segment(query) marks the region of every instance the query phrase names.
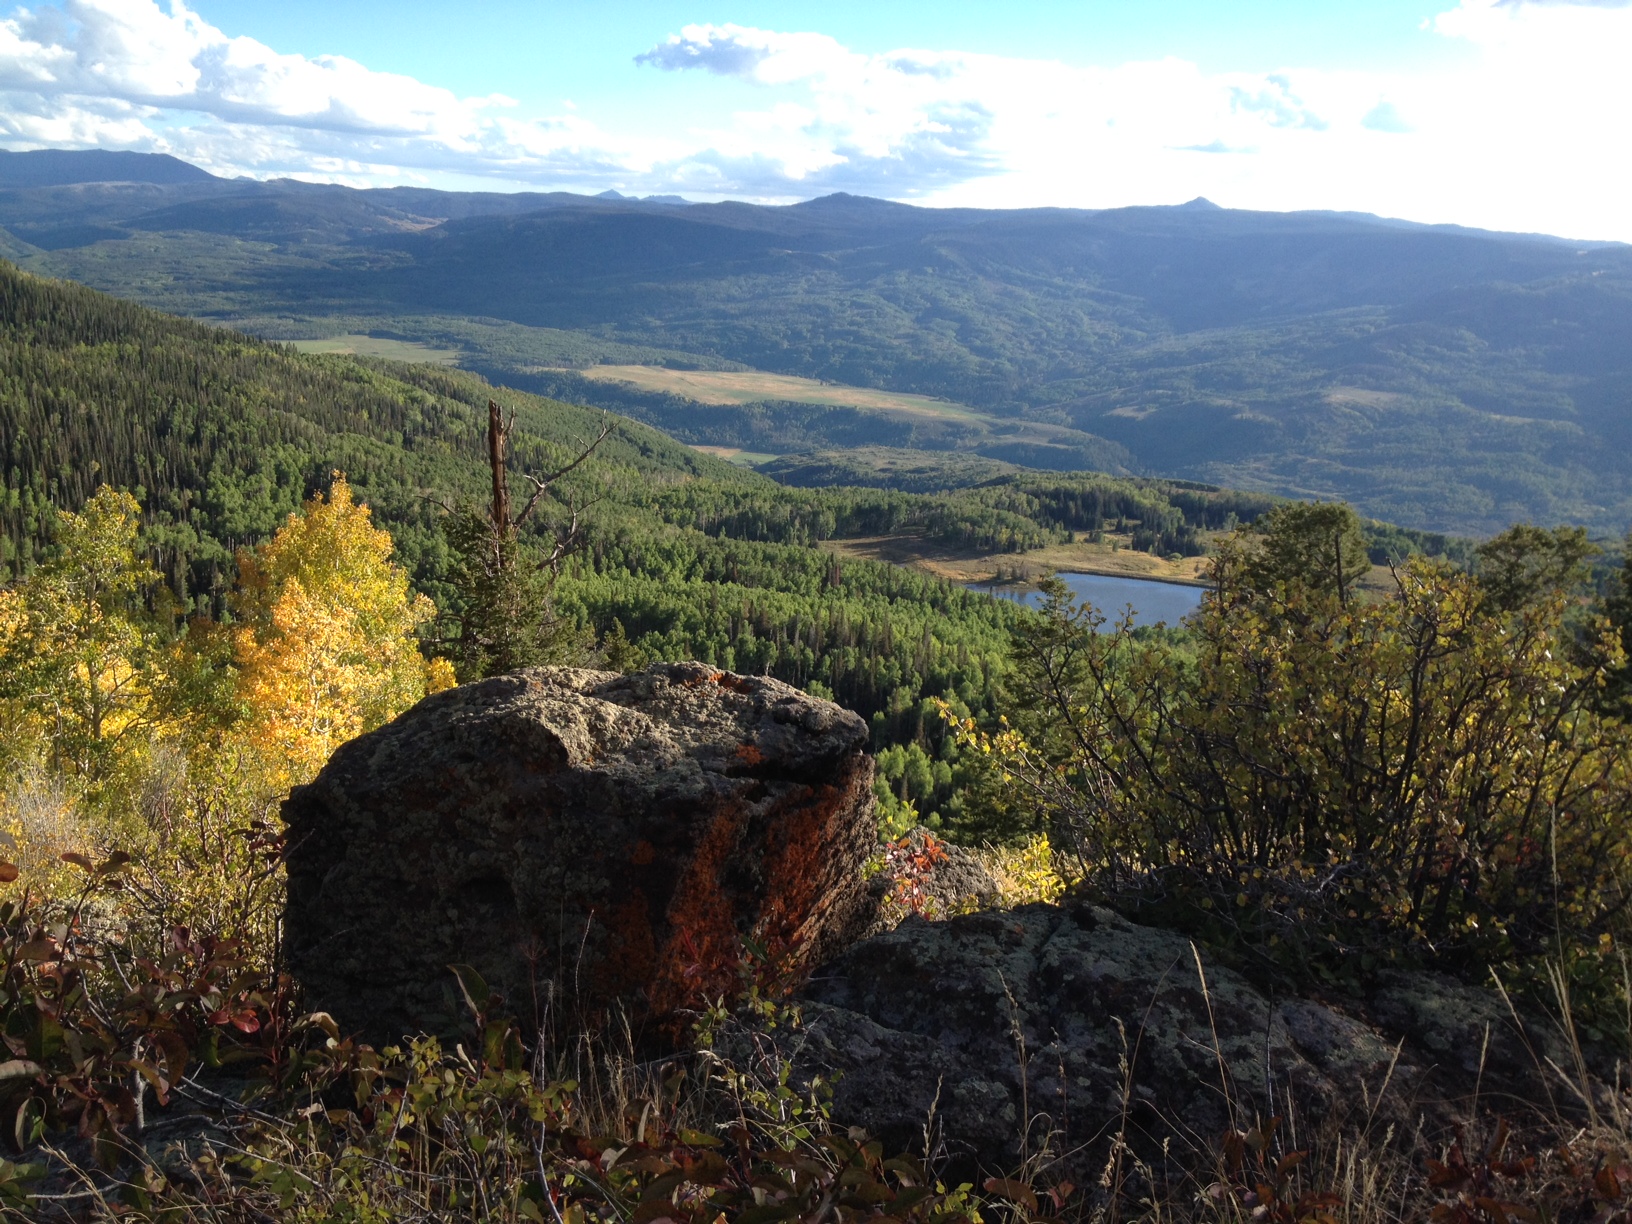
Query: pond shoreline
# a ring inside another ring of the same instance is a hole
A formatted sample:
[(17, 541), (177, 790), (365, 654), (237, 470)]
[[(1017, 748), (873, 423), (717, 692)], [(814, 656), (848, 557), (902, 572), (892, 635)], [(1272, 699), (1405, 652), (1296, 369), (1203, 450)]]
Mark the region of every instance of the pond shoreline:
[[(1184, 578), (1140, 573), (1131, 573), (1121, 570), (1073, 568), (1053, 571), (1053, 576), (1067, 577), (1074, 575), (1111, 578), (1133, 582), (1147, 582), (1203, 590), (1215, 590), (1212, 583)], [(967, 582), (962, 585), (972, 589), (1015, 588), (1037, 589), (1037, 580), (1027, 579)]]
[[(1209, 586), (1158, 578), (1076, 571), (1061, 571), (1056, 574), (1079, 603), (1089, 604), (1108, 616), (1131, 608), (1134, 625), (1163, 623), (1178, 625), (1197, 611)], [(1035, 608), (1041, 601), (1040, 593), (1033, 582), (976, 582), (963, 584), (969, 591)]]

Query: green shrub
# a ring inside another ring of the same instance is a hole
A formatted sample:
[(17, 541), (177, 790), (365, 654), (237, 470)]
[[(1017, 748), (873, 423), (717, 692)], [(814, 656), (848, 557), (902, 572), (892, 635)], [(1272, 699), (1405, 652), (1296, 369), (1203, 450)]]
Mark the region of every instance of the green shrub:
[(1625, 723), (1597, 712), (1599, 691), (1622, 658), (1619, 643), (1600, 621), (1580, 640), (1565, 628), (1573, 604), (1557, 566), (1491, 566), (1504, 580), (1493, 586), (1443, 564), (1416, 557), (1395, 573), (1395, 589), (1383, 598), (1360, 598), (1352, 563), (1364, 546), (1346, 509), (1287, 506), (1269, 517), (1266, 537), (1238, 539), (1220, 548), (1190, 658), (1072, 604), (1063, 586), (1051, 585), (1044, 617), (1014, 629), (1016, 717), (995, 736), (963, 730), (996, 766), (1001, 789), (1044, 812), (1057, 851), (1069, 855), (1090, 889), (1144, 920), (1178, 925), (1263, 966), (1320, 979), (1357, 979), (1387, 964), (1432, 962), (1460, 968), (1531, 962), (1542, 952), (1606, 948), (1626, 930), (1632, 799), (1632, 738)]

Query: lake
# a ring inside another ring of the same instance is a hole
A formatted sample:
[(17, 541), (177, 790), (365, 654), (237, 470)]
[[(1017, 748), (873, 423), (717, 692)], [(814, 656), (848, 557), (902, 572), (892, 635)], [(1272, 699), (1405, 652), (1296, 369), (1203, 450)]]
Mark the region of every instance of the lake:
[[(1137, 626), (1165, 622), (1176, 626), (1181, 619), (1196, 610), (1207, 588), (1145, 579), (1086, 573), (1058, 573), (1057, 577), (1074, 593), (1078, 601), (1092, 604), (1105, 614), (1108, 623), (1114, 624), (1129, 604), (1134, 610), (1133, 623)], [(1031, 588), (969, 584), (969, 588), (1030, 606), (1041, 604), (1041, 593)]]

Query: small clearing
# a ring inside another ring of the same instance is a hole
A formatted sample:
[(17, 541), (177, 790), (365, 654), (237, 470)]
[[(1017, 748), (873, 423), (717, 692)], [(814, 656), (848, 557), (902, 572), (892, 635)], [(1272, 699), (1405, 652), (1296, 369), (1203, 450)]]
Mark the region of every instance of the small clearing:
[(433, 347), (419, 342), (352, 334), (326, 338), (296, 340), (289, 342), (299, 352), (323, 354), (340, 354), (379, 358), (421, 364), (455, 365), (462, 355), (459, 350)]
[(690, 449), (719, 458), (740, 466), (752, 468), (778, 457), (774, 454), (746, 451), (741, 448), (709, 445), (691, 445)]
[(822, 547), (838, 555), (892, 563), (960, 583), (980, 583), (1005, 580), (1034, 581), (1052, 572), (1090, 573), (1203, 585), (1209, 558), (1195, 557), (1174, 561), (1130, 549), (1125, 541), (1114, 544), (1111, 538), (1097, 545), (1086, 541), (1049, 546), (1024, 553), (974, 553), (959, 551), (912, 534), (823, 541)]
[(599, 381), (629, 384), (641, 390), (669, 394), (710, 405), (739, 405), (772, 400), (967, 420), (987, 419), (966, 406), (927, 396), (827, 383), (812, 379), (754, 371), (714, 371), (680, 370), (644, 365), (596, 365), (572, 372)]

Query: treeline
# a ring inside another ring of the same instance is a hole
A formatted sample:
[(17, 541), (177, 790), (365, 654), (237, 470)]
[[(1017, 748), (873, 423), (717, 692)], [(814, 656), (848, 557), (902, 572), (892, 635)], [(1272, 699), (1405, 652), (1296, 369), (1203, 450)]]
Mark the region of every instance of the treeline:
[(986, 552), (1019, 552), (1044, 546), (1058, 534), (1026, 515), (1027, 499), (1013, 497), (1009, 492), (979, 489), (940, 495), (922, 495), (875, 489), (792, 489), (766, 484), (734, 487), (697, 482), (665, 492), (651, 503), (665, 522), (692, 527), (708, 535), (772, 543), (805, 546), (823, 541), (913, 532), (957, 548)]
[[(53, 507), (78, 508), (103, 484), (131, 490), (143, 504), (146, 536), (175, 595), (185, 602), (215, 599), (230, 585), (233, 550), (263, 540), (338, 468), (391, 532), (404, 563), (422, 588), (439, 593), (447, 561), (433, 496), (479, 495), (483, 482), (485, 406), (493, 388), (475, 376), (452, 370), (303, 355), (229, 331), (177, 319), (70, 284), (30, 277), (0, 260), (0, 579), (24, 572), (48, 551), (54, 528)], [(751, 478), (633, 422), (621, 422), (600, 452), (599, 485), (612, 497), (634, 498), (655, 486), (704, 475), (723, 482)], [(520, 415), (514, 450), (518, 465), (539, 468), (594, 429), (600, 413), (520, 395), (506, 397)]]
[(1228, 531), (1251, 522), (1267, 511), (1279, 500), (1264, 494), (1219, 489), (1189, 482), (1125, 479), (1089, 473), (1065, 476), (1041, 474), (1010, 477), (1003, 483), (1014, 491), (1010, 503), (1016, 511), (1056, 534), (1086, 534), (1093, 538), (1106, 532), (1129, 533), (1134, 550), (1166, 555), (1198, 556), (1207, 551), (1203, 532)]
[(1090, 473), (1060, 476), (1038, 473), (1003, 477), (978, 486), (937, 494), (915, 494), (875, 488), (796, 489), (764, 485), (717, 486), (700, 482), (669, 490), (654, 500), (653, 506), (667, 522), (692, 527), (708, 535), (796, 545), (832, 540), (912, 532), (954, 548), (978, 552), (1023, 552), (1085, 536), (1096, 539), (1105, 533), (1130, 534), (1135, 550), (1195, 557), (1206, 552), (1206, 534), (1248, 524), (1278, 502), (1271, 496), (1178, 482), (1132, 480)]
[(1019, 608), (926, 575), (877, 563), (842, 560), (822, 552), (703, 537), (687, 531), (656, 537), (625, 530), (595, 543), (557, 589), (564, 609), (576, 606), (603, 636), (617, 619), (633, 645), (653, 657), (696, 657), (733, 670), (768, 674), (833, 696), (872, 720), (878, 745), (923, 737), (940, 742), (939, 723), (919, 716), (924, 697), (953, 697), (975, 711), (992, 711), (1003, 672), (998, 658)]

